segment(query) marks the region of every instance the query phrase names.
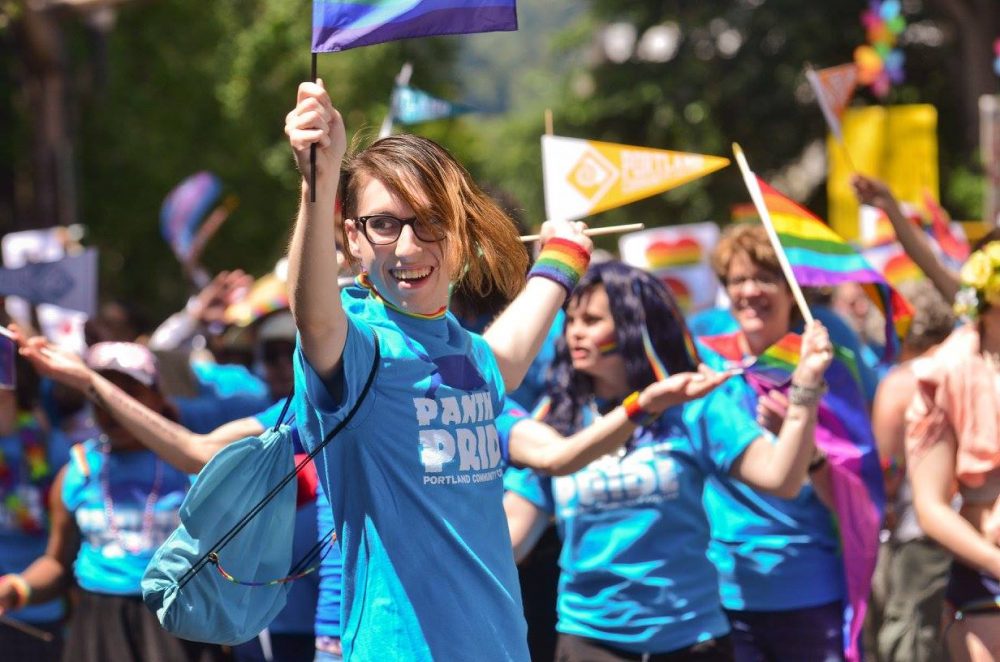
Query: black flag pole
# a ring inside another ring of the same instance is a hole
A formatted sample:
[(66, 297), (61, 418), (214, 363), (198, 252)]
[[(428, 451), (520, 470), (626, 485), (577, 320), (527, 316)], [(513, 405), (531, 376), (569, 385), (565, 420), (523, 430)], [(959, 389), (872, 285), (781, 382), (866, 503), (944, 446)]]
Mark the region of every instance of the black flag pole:
[[(317, 146), (314, 142), (310, 147), (310, 203), (315, 203), (316, 197), (316, 154)], [(311, 78), (314, 82), (318, 80), (317, 62), (318, 58), (316, 52), (312, 52), (311, 57)]]

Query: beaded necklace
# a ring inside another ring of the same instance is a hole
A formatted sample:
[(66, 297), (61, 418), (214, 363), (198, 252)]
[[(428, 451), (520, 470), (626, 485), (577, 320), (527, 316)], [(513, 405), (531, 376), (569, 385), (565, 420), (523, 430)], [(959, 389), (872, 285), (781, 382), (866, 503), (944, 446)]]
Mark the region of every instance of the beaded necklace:
[(416, 319), (434, 320), (443, 318), (447, 312), (447, 304), (434, 313), (426, 314), (412, 312), (399, 307), (386, 300), (377, 290), (365, 272), (356, 276), (356, 283), (361, 287), (369, 290), (374, 298), (385, 306), (395, 311)]
[(8, 465), (4, 453), (0, 449), (0, 504), (11, 513), (19, 529), (29, 534), (38, 534), (45, 530), (43, 513), (33, 512), (24, 498), (24, 488), (47, 491), (47, 484), (51, 477), (42, 430), (31, 413), (20, 413), (17, 418), (15, 429), (21, 444), (21, 469), (15, 474), (14, 468)]
[(99, 478), (104, 508), (105, 520), (114, 543), (105, 547), (105, 553), (110, 556), (123, 556), (125, 552), (138, 553), (148, 549), (152, 544), (152, 531), (154, 523), (155, 506), (158, 500), (163, 474), (163, 462), (158, 458), (156, 459), (154, 480), (144, 508), (141, 533), (138, 544), (129, 546), (123, 542), (120, 531), (114, 516), (114, 504), (112, 499), (108, 477), (108, 469), (110, 457), (110, 441), (102, 434), (101, 439), (102, 465)]

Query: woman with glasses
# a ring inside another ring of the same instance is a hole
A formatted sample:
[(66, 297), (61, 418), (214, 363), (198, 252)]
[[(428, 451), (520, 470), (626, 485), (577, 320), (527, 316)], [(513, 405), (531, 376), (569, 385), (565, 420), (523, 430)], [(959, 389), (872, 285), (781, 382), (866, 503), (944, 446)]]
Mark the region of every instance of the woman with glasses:
[[(704, 502), (713, 531), (709, 555), (719, 570), (722, 602), (732, 623), (737, 660), (810, 661), (844, 659), (844, 603), (848, 595), (841, 546), (831, 509), (832, 497), (827, 460), (819, 450), (809, 466), (809, 480), (794, 498), (772, 496), (720, 474), (709, 481)], [(730, 310), (738, 325), (737, 332), (700, 338), (716, 355), (705, 359), (715, 366), (750, 363), (789, 333), (801, 329), (794, 300), (763, 226), (756, 224), (742, 224), (728, 227), (712, 253), (712, 265), (730, 300)], [(784, 388), (744, 376), (726, 384), (744, 409), (768, 430), (778, 430), (788, 410), (789, 398)], [(859, 404), (864, 429), (857, 432), (871, 437), (871, 432), (860, 384), (848, 384), (833, 394)], [(831, 421), (820, 415), (815, 435), (828, 434)], [(872, 442), (866, 452), (875, 453)]]
[[(295, 108), (286, 116), (286, 130), (296, 159), (303, 176), (301, 205), (289, 252), (291, 302), (299, 333), (296, 363), (297, 418), (307, 447), (313, 448), (356, 406), (351, 422), (317, 457), (318, 474), (331, 504), (344, 561), (342, 648), (347, 659), (442, 659), (527, 660), (528, 652), (517, 578), (502, 506), (501, 455), (495, 422), (505, 391), (520, 383), (563, 301), (587, 266), (591, 245), (579, 223), (544, 224), (545, 245), (525, 285), (526, 259), (514, 225), (448, 152), (430, 140), (408, 135), (385, 137), (346, 159), (346, 128), (321, 83), (302, 83)], [(447, 311), (449, 288), (459, 280), (481, 295), (494, 288), (515, 300), (482, 337), (466, 332)], [(339, 291), (333, 218), (339, 201), (344, 217), (344, 241), (349, 259), (360, 267), (359, 286)]]
[(612, 261), (590, 268), (567, 304), (565, 328), (550, 375), (549, 405), (541, 422), (519, 415), (503, 422), (513, 463), (518, 461), (517, 448), (527, 440), (552, 439), (598, 430), (611, 444), (609, 452), (571, 475), (551, 478), (527, 471), (509, 474), (505, 502), (516, 556), (523, 558), (553, 515), (564, 540), (557, 607), (559, 639), (556, 659), (562, 662), (637, 660), (731, 660), (730, 627), (720, 605), (716, 571), (706, 557), (710, 529), (702, 503), (705, 481), (716, 472), (768, 492), (790, 497), (800, 491), (812, 453), (812, 432), (823, 373), (833, 355), (824, 328), (818, 323), (806, 331), (802, 358), (792, 378), (798, 389), (776, 440), (767, 433), (723, 391), (712, 391), (728, 375), (705, 370), (690, 352), (685, 326), (665, 285), (646, 272)]

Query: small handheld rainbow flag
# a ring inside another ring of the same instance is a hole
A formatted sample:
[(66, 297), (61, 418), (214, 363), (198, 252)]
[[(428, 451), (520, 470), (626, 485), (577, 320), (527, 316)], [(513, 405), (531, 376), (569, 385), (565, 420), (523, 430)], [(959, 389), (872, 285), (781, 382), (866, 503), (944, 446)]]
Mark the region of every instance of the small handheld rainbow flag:
[(899, 339), (905, 335), (912, 317), (912, 310), (904, 298), (890, 286), (882, 274), (875, 270), (859, 252), (809, 211), (785, 196), (758, 177), (764, 200), (780, 242), (786, 253), (794, 275), (799, 284), (807, 286), (828, 287), (847, 282), (859, 282), (886, 320), (886, 360), (892, 359), (898, 350)]
[(516, 0), (314, 0), (312, 48), (313, 53), (342, 51), (347, 49), (401, 39), (439, 35), (517, 30)]

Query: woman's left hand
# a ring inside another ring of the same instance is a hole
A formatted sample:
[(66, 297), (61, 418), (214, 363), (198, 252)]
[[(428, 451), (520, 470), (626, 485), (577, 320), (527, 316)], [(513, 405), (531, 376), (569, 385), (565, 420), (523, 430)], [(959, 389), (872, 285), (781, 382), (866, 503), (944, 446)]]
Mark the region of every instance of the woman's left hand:
[(715, 372), (702, 363), (697, 372), (687, 372), (675, 374), (648, 386), (639, 395), (639, 405), (644, 411), (656, 414), (661, 413), (671, 407), (703, 397), (720, 385), (732, 376), (733, 372)]
[(802, 337), (801, 351), (799, 362), (792, 375), (792, 382), (799, 386), (810, 388), (818, 388), (822, 386), (825, 372), (833, 360), (834, 350), (827, 331), (821, 322), (814, 320), (807, 325)]

